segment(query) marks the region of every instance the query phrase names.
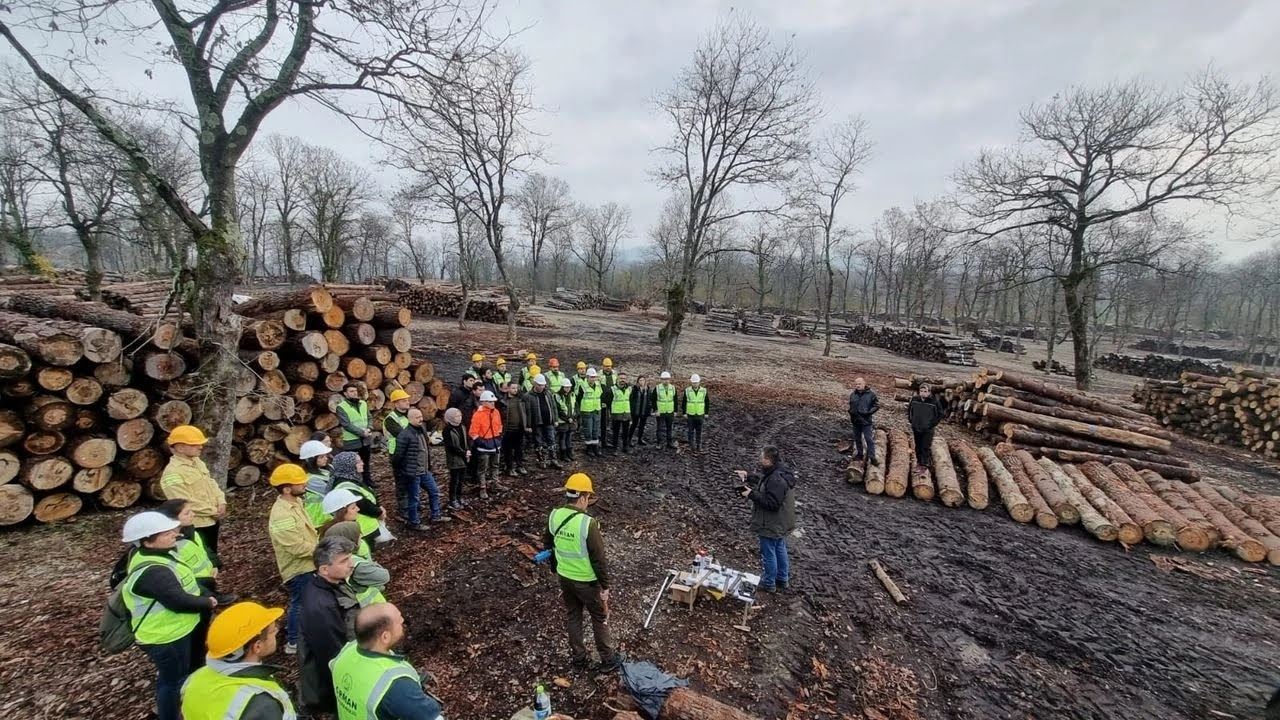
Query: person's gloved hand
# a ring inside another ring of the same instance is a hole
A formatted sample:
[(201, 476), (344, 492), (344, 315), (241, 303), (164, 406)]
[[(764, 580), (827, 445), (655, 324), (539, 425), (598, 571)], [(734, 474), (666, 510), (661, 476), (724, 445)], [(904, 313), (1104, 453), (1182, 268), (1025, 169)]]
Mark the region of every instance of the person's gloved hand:
[(538, 564), (542, 564), (548, 561), (552, 554), (552, 550), (548, 549), (538, 552), (534, 557), (534, 562)]

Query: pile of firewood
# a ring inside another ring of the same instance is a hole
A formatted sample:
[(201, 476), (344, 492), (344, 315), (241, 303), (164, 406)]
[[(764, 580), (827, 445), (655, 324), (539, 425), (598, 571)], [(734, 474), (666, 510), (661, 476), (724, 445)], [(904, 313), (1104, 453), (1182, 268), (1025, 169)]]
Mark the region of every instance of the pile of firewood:
[[(170, 302), (173, 291), (173, 278), (147, 279), (137, 274), (105, 273), (100, 288), (102, 300), (108, 307), (147, 317), (158, 317), (168, 310), (176, 317), (180, 311), (176, 301)], [(64, 270), (51, 277), (22, 275), (18, 276), (0, 276), (0, 297), (15, 294), (39, 294), (45, 298), (63, 301), (90, 300), (84, 284), (84, 271)]]
[[(192, 421), (192, 407), (201, 393), (194, 377), (202, 352), (186, 326), (175, 320), (146, 318), (96, 303), (62, 300), (35, 294), (13, 294), (0, 299), (0, 390), (8, 402), (0, 413), (0, 525), (12, 525), (32, 516), (41, 523), (65, 519), (87, 507), (128, 508), (145, 495), (156, 498), (159, 476), (168, 459), (164, 441), (169, 430)], [(246, 319), (239, 352), (243, 365), (236, 389), (234, 440), (228, 485), (250, 486), (281, 462), (295, 461), (298, 448), (316, 430), (332, 431), (338, 424), (334, 410), (348, 379), (365, 383), (371, 410), (381, 409), (391, 388), (402, 387), (429, 418), (447, 403), (449, 388), (435, 377), (432, 364), (415, 362), (409, 352), (411, 312), (394, 303), (375, 302), (357, 286), (318, 287), (261, 294), (236, 307)]]
[(1049, 361), (1041, 359), (1032, 361), (1032, 368), (1042, 372), (1069, 377), (1074, 377), (1074, 370), (1057, 360)]
[(1012, 336), (983, 329), (976, 329), (973, 333), (974, 337), (987, 349), (997, 352), (1002, 352), (1021, 355), (1026, 353), (1025, 346), (1015, 341)]
[(740, 315), (740, 328), (744, 334), (759, 336), (773, 337), (777, 335), (775, 324), (776, 319), (775, 315), (745, 312)]
[(970, 366), (977, 365), (974, 356), (975, 349), (973, 340), (946, 333), (940, 330), (919, 329), (887, 325), (877, 327), (867, 324), (859, 324), (850, 329), (847, 336), (849, 342), (883, 348), (905, 356), (941, 363)]
[(1268, 366), (1277, 363), (1280, 359), (1276, 354), (1259, 351), (1247, 352), (1244, 348), (1219, 345), (1189, 344), (1176, 342), (1167, 342), (1150, 338), (1145, 338), (1131, 344), (1130, 347), (1140, 351), (1180, 355), (1214, 361), (1242, 363), (1255, 363)]
[(1094, 367), (1119, 373), (1157, 379), (1176, 380), (1185, 372), (1221, 377), (1233, 373), (1230, 367), (1213, 360), (1155, 354), (1138, 355), (1115, 353), (1109, 353), (1100, 356), (1094, 360)]
[(1217, 546), (1246, 561), (1280, 565), (1280, 496), (1253, 496), (1225, 485), (1203, 481), (1190, 484), (1168, 479), (1151, 469), (1139, 469), (1130, 461), (1066, 463), (1040, 456), (1009, 443), (975, 447), (962, 440), (936, 437), (929, 449), (933, 467), (917, 472), (912, 436), (897, 429), (876, 429), (876, 446), (882, 449), (880, 466), (864, 462), (849, 465), (847, 481), (863, 485), (868, 493), (902, 497), (909, 493), (926, 503), (936, 498), (946, 507), (968, 506), (981, 511), (993, 502), (1001, 503), (1010, 517), (1019, 523), (1034, 523), (1046, 529), (1079, 524), (1093, 537), (1106, 542), (1118, 541), (1128, 547), (1145, 541), (1159, 547), (1175, 547), (1188, 552), (1203, 552)]
[(629, 310), (632, 305), (630, 301), (614, 298), (598, 293), (572, 291), (564, 288), (557, 288), (552, 296), (543, 303), (546, 307), (563, 310), (581, 310), (600, 309), (615, 312), (623, 312)]
[(1204, 438), (1216, 444), (1236, 445), (1267, 457), (1280, 457), (1280, 425), (1276, 422), (1280, 415), (1280, 378), (1244, 368), (1239, 368), (1227, 378), (1189, 372), (1183, 372), (1178, 380), (1146, 380), (1135, 389), (1134, 398), (1163, 425), (1193, 436)]
[(704, 322), (704, 328), (710, 332), (721, 332), (730, 333), (735, 331), (738, 327), (738, 315), (736, 311), (728, 308), (715, 308), (707, 313)]
[[(396, 292), (398, 302), (416, 314), (436, 317), (457, 318), (463, 302), (462, 286), (447, 284), (426, 285), (409, 285)], [(508, 322), (510, 307), (505, 291), (494, 289), (482, 289), (470, 288), (467, 293), (468, 301), (466, 319), (482, 322), (504, 324)], [(528, 327), (547, 327), (546, 322), (538, 317), (520, 310), (516, 319), (517, 325)]]
[[(786, 333), (793, 333), (812, 338), (825, 336), (825, 324), (821, 318), (809, 316), (798, 316), (786, 315), (779, 320), (778, 329)], [(833, 337), (846, 337), (854, 326), (848, 322), (837, 320), (833, 317), (831, 324), (831, 333)]]

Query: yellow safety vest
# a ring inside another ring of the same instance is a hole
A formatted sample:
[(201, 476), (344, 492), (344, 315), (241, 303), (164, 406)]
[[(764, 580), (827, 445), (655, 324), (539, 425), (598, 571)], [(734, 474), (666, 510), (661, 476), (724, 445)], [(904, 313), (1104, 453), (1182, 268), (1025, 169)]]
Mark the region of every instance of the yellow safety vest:
[(703, 416), (706, 412), (706, 388), (699, 388), (687, 387), (685, 390), (685, 413), (689, 416)]
[(401, 658), (369, 653), (361, 653), (356, 642), (348, 642), (330, 663), (337, 705), (339, 720), (374, 720), (377, 716), (377, 709), (393, 682), (405, 677), (416, 684), (421, 684), (421, 678), (408, 661)]
[[(349, 577), (347, 582), (352, 588), (361, 607), (366, 607), (372, 604), (387, 602), (379, 587), (368, 587), (358, 590)], [(353, 558), (353, 567), (358, 567), (361, 563), (371, 562), (367, 558), (367, 554), (363, 556), (358, 552), (352, 556)], [(367, 544), (362, 538), (361, 543), (367, 553)]]
[(257, 677), (241, 677), (227, 675), (204, 665), (191, 674), (183, 685), (181, 692), (182, 701), (181, 714), (184, 720), (239, 720), (250, 702), (257, 696), (264, 694), (271, 696), (282, 707), (282, 720), (296, 720), (297, 714), (287, 692), (273, 679)]
[(625, 388), (620, 386), (614, 386), (610, 408), (613, 415), (629, 415), (631, 411), (630, 399), (632, 394), (633, 386), (626, 386)]
[(156, 565), (165, 568), (174, 574), (183, 590), (192, 595), (200, 594), (195, 574), (188, 567), (172, 557), (164, 558), (137, 553), (130, 560), (128, 567), (129, 575), (122, 590), (122, 598), (130, 613), (131, 622), (135, 627), (135, 640), (140, 645), (159, 645), (175, 641), (191, 633), (200, 622), (200, 612), (174, 612), (152, 598), (144, 598), (135, 594), (133, 588), (146, 565)]
[(548, 383), (548, 388), (554, 392), (558, 392), (561, 386), (561, 383), (565, 376), (561, 371), (555, 370), (554, 370), (543, 373)]
[[(348, 420), (357, 426), (364, 429), (368, 429), (369, 425), (369, 417), (368, 404), (361, 400), (352, 405), (350, 400), (343, 400), (338, 406), (345, 410), (345, 414)], [(341, 437), (344, 443), (362, 439), (360, 436), (350, 432), (344, 426)]]
[(180, 537), (171, 554), (181, 563), (190, 568), (196, 578), (210, 578), (215, 576), (213, 563), (205, 545), (201, 533), (192, 533), (192, 538), (188, 539)]
[(676, 390), (673, 384), (659, 384), (656, 388), (656, 405), (658, 414), (673, 414), (675, 411)]
[(606, 387), (614, 387), (616, 384), (616, 373), (611, 370), (607, 370), (600, 373), (600, 384)]
[(511, 374), (506, 372), (495, 370), (493, 373), (493, 381), (496, 386), (500, 388), (504, 385), (508, 384), (511, 380)]
[[(549, 517), (548, 528), (553, 534), (553, 547), (557, 563), (556, 568), (559, 575), (571, 580), (583, 582), (591, 582), (597, 579), (589, 558), (587, 540), (589, 525), (592, 519), (589, 515), (573, 508), (563, 507), (553, 510)], [(569, 518), (576, 513), (577, 517)]]
[(396, 440), (399, 432), (409, 425), (408, 420), (407, 413), (402, 413), (393, 410), (384, 417), (383, 422), (383, 429), (387, 436), (386, 445), (388, 455), (394, 454), (396, 447)]
[[(372, 503), (377, 503), (376, 496), (366, 487), (358, 483), (347, 480), (343, 480), (334, 485), (333, 489), (346, 488)], [(380, 519), (359, 512), (356, 519), (362, 537), (379, 530)]]
[(598, 383), (594, 386), (588, 385), (584, 386), (581, 392), (581, 397), (579, 405), (579, 413), (590, 413), (599, 412), (601, 408), (601, 400), (603, 393), (603, 389)]

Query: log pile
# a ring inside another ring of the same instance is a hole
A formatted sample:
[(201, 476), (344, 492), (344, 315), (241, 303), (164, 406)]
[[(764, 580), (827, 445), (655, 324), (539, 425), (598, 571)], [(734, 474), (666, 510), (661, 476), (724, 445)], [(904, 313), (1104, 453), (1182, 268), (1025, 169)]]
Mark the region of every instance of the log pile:
[(1185, 372), (1220, 377), (1231, 375), (1233, 369), (1215, 360), (1207, 360), (1150, 353), (1143, 356), (1118, 353), (1109, 353), (1100, 356), (1094, 360), (1094, 367), (1124, 374), (1156, 379), (1176, 380)]
[(1148, 380), (1138, 385), (1133, 397), (1165, 427), (1218, 444), (1235, 445), (1266, 457), (1280, 458), (1280, 379), (1257, 371), (1240, 368), (1229, 376), (1219, 377), (1183, 371), (1178, 380)]
[(855, 326), (846, 335), (849, 342), (883, 348), (905, 356), (941, 363), (970, 366), (977, 365), (974, 358), (975, 346), (973, 340), (942, 332), (932, 332), (921, 329), (887, 325), (875, 326), (863, 323)]
[(715, 332), (732, 333), (738, 328), (738, 319), (736, 311), (726, 308), (716, 308), (707, 313), (704, 320), (704, 328), (709, 332)]
[(1074, 369), (1056, 360), (1051, 362), (1043, 360), (1033, 360), (1032, 365), (1033, 369), (1043, 372), (1068, 377), (1074, 377)]
[(598, 309), (615, 312), (623, 312), (629, 310), (632, 304), (630, 301), (614, 298), (598, 293), (572, 291), (564, 288), (557, 288), (551, 298), (547, 299), (543, 303), (546, 307), (563, 310), (585, 310)]
[(977, 329), (972, 333), (977, 341), (989, 350), (1020, 355), (1025, 354), (1026, 348), (1011, 336), (984, 329)]
[[(463, 298), (462, 287), (458, 285), (439, 283), (427, 285), (411, 285), (402, 282), (387, 287), (403, 287), (396, 292), (396, 301), (418, 315), (451, 318), (457, 318), (462, 306)], [(510, 307), (505, 291), (497, 289), (473, 289), (468, 290), (467, 297), (468, 301), (466, 319), (482, 322), (504, 324), (508, 323)], [(548, 327), (546, 320), (522, 310), (517, 313), (516, 324), (525, 327)]]
[(1150, 338), (1145, 338), (1128, 346), (1140, 351), (1185, 356), (1220, 362), (1253, 363), (1269, 366), (1276, 364), (1280, 359), (1276, 354), (1259, 351), (1249, 352), (1239, 347), (1231, 347), (1219, 345), (1189, 344), (1173, 342), (1170, 343)]
[[(92, 507), (126, 508), (145, 496), (156, 498), (159, 476), (168, 459), (164, 441), (170, 429), (192, 421), (193, 372), (200, 366), (201, 349), (178, 322), (147, 318), (97, 303), (53, 299), (45, 295), (13, 293), (0, 298), (0, 393), (19, 400), (0, 409), (0, 525), (13, 525), (32, 517), (41, 522), (60, 521)], [(236, 388), (234, 439), (228, 482), (231, 487), (252, 485), (280, 463), (294, 460), (300, 445), (316, 430), (330, 431), (338, 425), (334, 410), (347, 380), (359, 380), (367, 385), (371, 410), (382, 408), (389, 390), (402, 386), (429, 419), (447, 404), (449, 388), (435, 376), (432, 364), (416, 362), (411, 355), (410, 312), (394, 303), (372, 301), (359, 287), (316, 287), (262, 293), (237, 307), (246, 318), (238, 352), (244, 366)]]
[[(173, 278), (148, 278), (137, 274), (105, 273), (100, 288), (103, 303), (110, 308), (145, 317), (158, 317), (165, 313), (173, 288)], [(37, 276), (0, 276), (0, 297), (15, 295), (39, 295), (44, 299), (70, 302), (89, 300), (83, 271), (64, 270), (51, 277)], [(177, 318), (178, 312), (175, 305), (167, 308), (170, 314)]]
[(775, 324), (776, 316), (766, 313), (744, 312), (740, 318), (740, 327), (743, 333), (749, 335), (772, 337), (777, 335)]
[(966, 505), (979, 511), (987, 508), (989, 493), (993, 487), (992, 504), (999, 504), (1014, 521), (1050, 529), (1079, 526), (1098, 540), (1131, 546), (1146, 542), (1154, 546), (1198, 554), (1218, 547), (1243, 560), (1280, 565), (1280, 497), (1249, 494), (1222, 483), (1203, 481), (1187, 484), (1125, 462), (1060, 462), (1019, 449), (1008, 443), (975, 446), (963, 440), (936, 437), (931, 448), (933, 467), (923, 473), (907, 470), (914, 462), (914, 451), (907, 436), (896, 429), (875, 431), (882, 465), (861, 462), (849, 467), (847, 477), (851, 483), (864, 485), (868, 493), (905, 497), (908, 482), (915, 499), (951, 507)]
[[(788, 315), (780, 318), (778, 325), (779, 330), (789, 333), (794, 333), (798, 336), (805, 336), (811, 338), (820, 338), (826, 336), (825, 324), (821, 317)], [(831, 322), (831, 333), (833, 337), (847, 337), (854, 325), (844, 320), (839, 320), (833, 316)]]

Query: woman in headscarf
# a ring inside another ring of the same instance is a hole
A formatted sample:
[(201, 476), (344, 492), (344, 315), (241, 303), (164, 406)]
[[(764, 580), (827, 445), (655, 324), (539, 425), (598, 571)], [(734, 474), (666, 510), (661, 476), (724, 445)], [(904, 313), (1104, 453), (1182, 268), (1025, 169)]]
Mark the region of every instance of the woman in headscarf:
[(363, 462), (355, 451), (343, 451), (334, 456), (330, 465), (332, 490), (346, 488), (360, 497), (358, 504), (359, 514), (356, 519), (362, 536), (372, 545), (376, 540), (380, 532), (380, 523), (386, 519), (386, 511), (378, 503), (377, 498), (373, 491), (362, 482)]

